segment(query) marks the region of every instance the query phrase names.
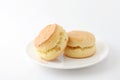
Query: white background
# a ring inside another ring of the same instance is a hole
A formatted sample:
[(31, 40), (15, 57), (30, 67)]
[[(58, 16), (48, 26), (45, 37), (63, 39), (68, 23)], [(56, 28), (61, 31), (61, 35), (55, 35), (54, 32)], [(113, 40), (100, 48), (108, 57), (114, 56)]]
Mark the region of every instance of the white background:
[[(120, 80), (120, 35), (120, 1), (118, 0), (0, 0), (0, 80)], [(56, 70), (42, 67), (32, 62), (31, 61), (27, 56), (25, 50), (27, 44), (36, 37), (36, 36), (43, 27), (51, 23), (57, 23), (61, 25), (68, 31), (73, 30), (71, 29), (82, 30), (86, 30), (91, 32), (95, 34), (95, 36), (99, 36), (109, 44), (110, 51), (108, 57), (103, 61), (96, 65), (86, 68), (82, 69), (70, 70)]]

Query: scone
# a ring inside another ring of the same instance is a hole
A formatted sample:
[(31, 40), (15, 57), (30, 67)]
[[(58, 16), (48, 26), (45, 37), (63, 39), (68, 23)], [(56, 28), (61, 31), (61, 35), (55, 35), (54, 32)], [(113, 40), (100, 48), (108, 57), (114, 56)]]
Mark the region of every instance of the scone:
[(49, 24), (51, 25), (47, 25), (39, 34), (35, 39), (34, 42), (35, 48), (37, 49), (38, 53), (42, 59), (47, 60), (53, 60), (57, 58), (60, 54), (61, 53), (62, 53), (66, 46), (68, 41), (68, 37), (66, 32), (65, 31), (60, 25), (54, 24)]
[(72, 58), (84, 58), (94, 55), (96, 51), (95, 38), (93, 34), (89, 32), (83, 31), (72, 31), (68, 33), (69, 40), (67, 46), (65, 50), (64, 55)]

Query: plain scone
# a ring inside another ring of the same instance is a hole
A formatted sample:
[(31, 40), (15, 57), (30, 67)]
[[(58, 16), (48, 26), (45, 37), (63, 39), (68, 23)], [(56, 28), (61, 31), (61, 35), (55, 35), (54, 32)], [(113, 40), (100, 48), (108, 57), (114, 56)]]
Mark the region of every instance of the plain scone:
[(96, 41), (94, 35), (92, 33), (85, 31), (72, 31), (68, 33), (69, 40), (66, 48), (64, 52), (64, 55), (72, 58), (84, 58), (89, 57), (95, 54), (96, 50), (95, 41)]
[(37, 49), (38, 53), (42, 59), (47, 60), (55, 60), (64, 50), (67, 44), (68, 40), (68, 36), (64, 29), (59, 25), (57, 24), (49, 24), (51, 25), (47, 25), (39, 34), (35, 39), (34, 42), (35, 48)]

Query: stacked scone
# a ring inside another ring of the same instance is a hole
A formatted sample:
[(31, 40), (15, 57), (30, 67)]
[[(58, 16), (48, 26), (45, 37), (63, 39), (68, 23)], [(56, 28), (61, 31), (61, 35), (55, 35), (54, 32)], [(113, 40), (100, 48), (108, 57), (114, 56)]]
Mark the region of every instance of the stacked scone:
[(47, 25), (39, 34), (35, 39), (34, 42), (35, 47), (37, 50), (40, 57), (45, 60), (54, 60), (62, 53), (64, 53), (65, 56), (73, 58), (83, 58), (91, 56), (95, 54), (96, 49), (95, 42), (95, 38), (93, 34), (88, 32), (82, 31), (72, 31), (67, 34), (66, 32), (60, 25), (56, 24), (49, 24), (51, 25)]
[(66, 46), (68, 41), (68, 37), (66, 32), (65, 31), (60, 25), (55, 24), (51, 24), (49, 25), (42, 30), (39, 35), (35, 38), (34, 43), (36, 48), (39, 53), (40, 57), (45, 60), (53, 60), (57, 58), (60, 54), (61, 53), (63, 52)]
[(64, 54), (69, 57), (76, 58), (83, 58), (91, 56), (95, 54), (96, 49), (95, 42), (95, 38), (93, 34), (85, 31), (72, 31), (68, 33), (69, 39), (67, 46), (65, 50), (65, 53)]

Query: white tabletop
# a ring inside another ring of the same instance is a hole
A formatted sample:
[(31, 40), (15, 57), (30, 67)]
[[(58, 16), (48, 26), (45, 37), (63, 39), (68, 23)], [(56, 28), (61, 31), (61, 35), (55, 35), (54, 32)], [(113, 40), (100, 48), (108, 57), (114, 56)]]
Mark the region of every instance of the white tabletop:
[[(120, 20), (120, 1), (118, 0), (0, 0), (0, 80), (119, 80), (120, 78), (119, 73), (120, 75)], [(45, 25), (49, 24), (52, 23), (57, 23), (61, 25), (68, 31), (73, 30), (71, 29), (78, 30), (86, 30), (91, 32), (95, 34), (96, 37), (99, 37), (103, 39), (108, 44), (110, 49), (108, 57), (103, 61), (93, 66), (81, 69), (69, 70), (60, 70), (41, 67), (41, 66), (32, 62), (27, 56), (25, 50), (27, 44), (34, 39), (39, 32)]]

